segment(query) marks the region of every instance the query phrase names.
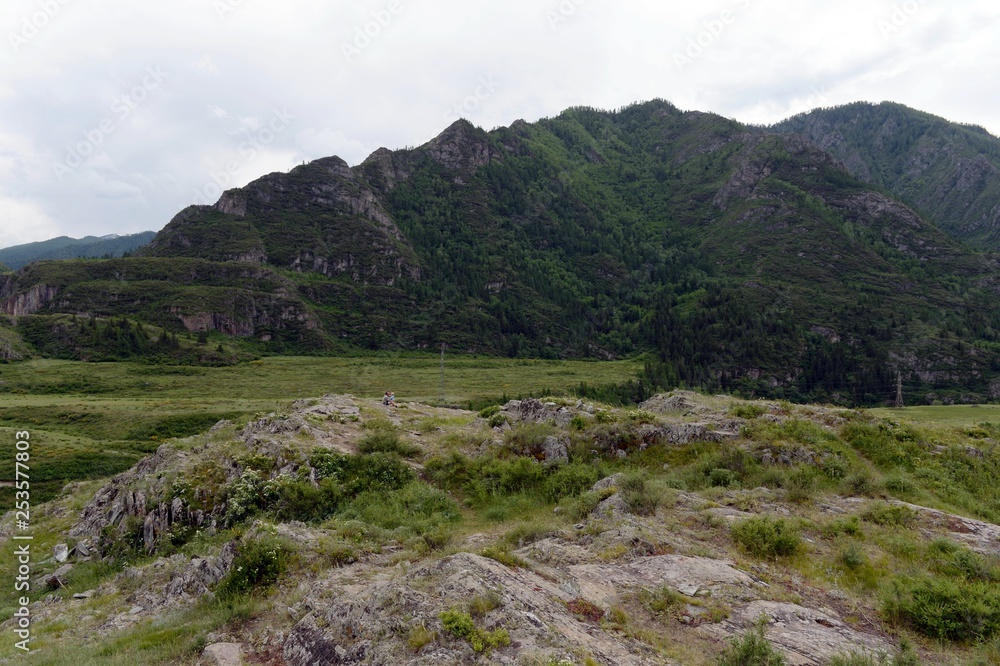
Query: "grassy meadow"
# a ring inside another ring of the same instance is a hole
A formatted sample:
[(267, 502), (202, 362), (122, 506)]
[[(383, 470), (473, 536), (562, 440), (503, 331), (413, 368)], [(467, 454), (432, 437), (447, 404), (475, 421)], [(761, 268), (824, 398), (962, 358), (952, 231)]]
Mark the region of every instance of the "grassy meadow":
[(52, 498), (66, 482), (108, 476), (128, 469), (143, 456), (154, 451), (163, 440), (202, 432), (220, 419), (245, 420), (256, 413), (276, 410), (299, 398), (333, 393), (375, 398), (392, 389), (400, 401), (467, 405), (473, 400), (532, 394), (568, 392), (581, 383), (600, 385), (621, 382), (634, 376), (641, 363), (630, 361), (609, 362), (521, 360), (445, 356), (443, 383), (439, 356), (412, 357), (390, 356), (363, 358), (270, 357), (230, 367), (161, 366), (138, 363), (87, 363), (46, 359), (0, 366), (0, 506), (11, 506), (15, 431), (28, 429), (32, 434), (32, 485), (34, 502)]

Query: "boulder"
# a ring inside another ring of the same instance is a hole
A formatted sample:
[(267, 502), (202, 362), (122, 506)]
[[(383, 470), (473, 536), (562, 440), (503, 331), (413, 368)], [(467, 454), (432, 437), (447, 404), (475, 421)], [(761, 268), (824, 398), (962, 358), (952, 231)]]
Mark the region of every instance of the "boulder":
[(545, 462), (568, 462), (568, 453), (567, 446), (564, 441), (559, 438), (553, 436), (545, 437), (543, 445), (543, 453)]
[(236, 643), (216, 643), (205, 648), (203, 654), (210, 664), (217, 666), (241, 666), (244, 664), (242, 646)]

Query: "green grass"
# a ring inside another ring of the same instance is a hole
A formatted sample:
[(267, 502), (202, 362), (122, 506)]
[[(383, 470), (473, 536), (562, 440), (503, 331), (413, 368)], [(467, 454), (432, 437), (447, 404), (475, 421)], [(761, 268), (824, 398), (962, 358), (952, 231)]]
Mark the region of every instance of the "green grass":
[[(36, 503), (53, 498), (68, 481), (108, 476), (124, 471), (168, 438), (187, 436), (204, 430), (224, 417), (239, 423), (258, 413), (285, 407), (291, 399), (333, 393), (378, 398), (390, 387), (402, 401), (441, 402), (440, 357), (386, 355), (368, 358), (327, 358), (273, 357), (221, 368), (39, 360), (0, 365), (0, 482), (13, 480), (13, 433), (27, 429), (32, 433), (32, 499)], [(458, 356), (445, 358), (444, 403), (463, 405), (483, 396), (499, 401), (503, 395), (571, 391), (582, 379), (603, 384), (623, 381), (633, 375), (641, 365), (631, 361), (608, 362), (517, 360)], [(0, 486), (0, 508), (12, 506), (13, 489)]]
[(890, 409), (875, 409), (869, 410), (872, 414), (881, 418), (897, 421), (901, 420), (920, 425), (949, 426), (960, 428), (973, 426), (983, 422), (989, 422), (1000, 424), (1000, 405), (994, 404), (985, 404), (981, 405), (953, 405), (908, 407), (900, 410)]

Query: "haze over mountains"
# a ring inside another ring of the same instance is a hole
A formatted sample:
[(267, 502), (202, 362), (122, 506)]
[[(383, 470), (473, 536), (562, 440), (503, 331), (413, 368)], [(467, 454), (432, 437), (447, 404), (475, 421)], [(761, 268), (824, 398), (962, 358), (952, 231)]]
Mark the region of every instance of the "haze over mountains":
[(16, 270), (33, 261), (52, 259), (115, 257), (121, 256), (149, 243), (156, 234), (150, 231), (134, 234), (122, 235), (112, 234), (100, 237), (90, 236), (78, 239), (63, 236), (45, 241), (12, 246), (0, 249), (0, 263)]
[[(610, 358), (645, 351), (654, 353), (645, 380), (667, 386), (680, 383), (806, 399), (839, 399), (856, 403), (884, 402), (894, 389), (897, 371), (920, 399), (983, 400), (1000, 396), (1000, 263), (994, 253), (1000, 246), (1000, 141), (977, 128), (957, 125), (896, 105), (859, 105), (815, 111), (764, 131), (706, 113), (681, 111), (658, 99), (611, 112), (578, 107), (531, 125), (522, 121), (488, 132), (459, 120), (426, 145), (410, 150), (379, 150), (354, 168), (333, 156), (227, 191), (216, 205), (186, 208), (132, 258), (103, 261), (37, 263), (7, 278), (0, 288), (0, 310), (19, 318), (15, 329), (25, 347), (64, 357), (111, 358), (170, 355), (149, 330), (132, 342), (102, 348), (101, 336), (68, 316), (122, 317), (170, 332), (216, 331), (238, 337), (241, 350), (328, 353), (367, 349), (438, 349), (518, 356)], [(227, 355), (205, 352), (204, 362), (226, 362)]]

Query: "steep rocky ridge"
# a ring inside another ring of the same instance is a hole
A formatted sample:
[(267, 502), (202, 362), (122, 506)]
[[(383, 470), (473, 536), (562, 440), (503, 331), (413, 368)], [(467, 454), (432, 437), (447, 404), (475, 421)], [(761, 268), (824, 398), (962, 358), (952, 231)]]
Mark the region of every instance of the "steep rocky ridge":
[(659, 99), (610, 112), (578, 107), (533, 124), (522, 122), (487, 132), (459, 120), (422, 147), (396, 151), (381, 148), (355, 168), (331, 156), (223, 193), (216, 205), (191, 207), (174, 218), (135, 262), (161, 267), (187, 260), (233, 265), (218, 270), (269, 276), (246, 285), (224, 285), (192, 298), (156, 279), (112, 278), (100, 261), (65, 270), (79, 286), (52, 277), (53, 267), (6, 276), (0, 290), (0, 304), (7, 313), (83, 313), (94, 307), (104, 313), (139, 318), (178, 330), (201, 328), (271, 341), (283, 351), (449, 348), (466, 352), (519, 356), (615, 358), (650, 351), (658, 358), (651, 370), (660, 386), (690, 385), (809, 400), (872, 404), (891, 399), (899, 371), (910, 394), (925, 396), (942, 390), (948, 400), (987, 400), (1000, 368), (997, 257), (973, 253), (910, 207), (851, 174), (852, 158), (829, 153), (799, 135), (760, 132), (712, 114), (682, 111)]
[(856, 177), (884, 188), (914, 205), (943, 230), (979, 248), (994, 251), (1000, 248), (1000, 140), (979, 127), (959, 124), (897, 104), (887, 103), (876, 105), (861, 103), (815, 111), (791, 118), (768, 129), (799, 133), (842, 160)]

